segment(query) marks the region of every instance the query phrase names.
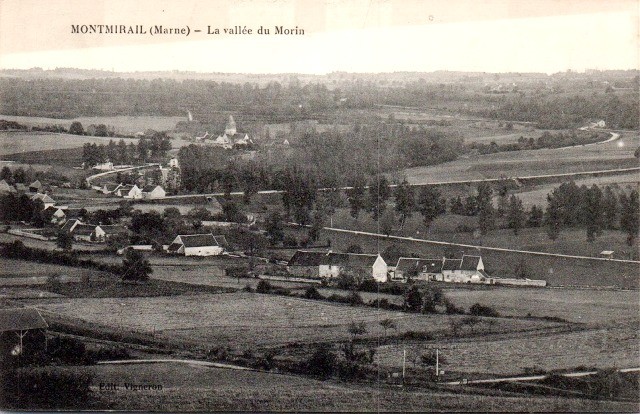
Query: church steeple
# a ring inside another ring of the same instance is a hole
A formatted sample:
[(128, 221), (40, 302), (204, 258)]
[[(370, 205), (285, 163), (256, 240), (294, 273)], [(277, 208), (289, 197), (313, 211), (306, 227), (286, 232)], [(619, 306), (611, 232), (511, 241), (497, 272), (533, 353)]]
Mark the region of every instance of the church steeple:
[(232, 115), (230, 115), (225, 129), (225, 134), (229, 136), (235, 135), (237, 131), (236, 128), (236, 124), (234, 120)]

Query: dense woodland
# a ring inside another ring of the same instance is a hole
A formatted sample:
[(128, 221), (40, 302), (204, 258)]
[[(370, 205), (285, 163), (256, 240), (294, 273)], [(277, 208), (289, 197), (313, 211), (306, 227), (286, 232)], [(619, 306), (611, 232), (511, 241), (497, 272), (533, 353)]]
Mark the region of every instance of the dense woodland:
[[(507, 93), (493, 93), (489, 85), (464, 81), (445, 83), (428, 82), (423, 79), (401, 83), (366, 80), (366, 76), (347, 79), (337, 84), (317, 83), (303, 83), (292, 75), (284, 85), (275, 80), (263, 85), (256, 83), (234, 83), (199, 80), (97, 78), (93, 79), (0, 78), (0, 88), (3, 98), (0, 104), (0, 113), (11, 115), (42, 116), (57, 118), (72, 118), (80, 116), (152, 115), (183, 116), (190, 109), (198, 120), (210, 121), (214, 113), (221, 111), (233, 111), (248, 119), (276, 122), (335, 116), (338, 108), (370, 109), (380, 105), (396, 105), (428, 109), (451, 110), (501, 119), (536, 123), (542, 128), (572, 128), (593, 119), (604, 119), (610, 128), (638, 128), (638, 75), (631, 71), (626, 77), (611, 84), (600, 81), (566, 78), (530, 81), (524, 76), (518, 84), (512, 83)], [(501, 77), (497, 75), (493, 82), (500, 85)], [(618, 82), (622, 88), (613, 88)]]

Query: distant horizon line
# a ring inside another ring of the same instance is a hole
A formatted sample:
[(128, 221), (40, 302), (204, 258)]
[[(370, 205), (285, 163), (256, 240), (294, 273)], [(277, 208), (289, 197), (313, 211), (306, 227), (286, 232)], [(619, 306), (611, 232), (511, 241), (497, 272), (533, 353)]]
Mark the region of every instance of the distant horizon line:
[(26, 72), (33, 71), (47, 72), (66, 71), (90, 71), (118, 74), (170, 73), (178, 73), (204, 75), (254, 75), (258, 76), (289, 75), (320, 76), (326, 76), (334, 74), (347, 74), (358, 75), (362, 74), (371, 75), (396, 74), (425, 74), (444, 73), (477, 74), (533, 74), (550, 76), (568, 73), (585, 74), (589, 72), (639, 72), (640, 68), (596, 69), (598, 68), (575, 69), (570, 68), (560, 71), (551, 72), (533, 71), (529, 72), (525, 71), (509, 71), (497, 72), (465, 70), (455, 70), (441, 69), (426, 71), (410, 70), (368, 72), (352, 72), (344, 70), (336, 70), (329, 72), (320, 73), (302, 72), (218, 72), (214, 71), (208, 72), (193, 70), (174, 69), (154, 70), (119, 71), (111, 69), (99, 68), (57, 67), (52, 69), (45, 69), (36, 66), (27, 69), (23, 68), (0, 68), (0, 72), (11, 71), (22, 71)]

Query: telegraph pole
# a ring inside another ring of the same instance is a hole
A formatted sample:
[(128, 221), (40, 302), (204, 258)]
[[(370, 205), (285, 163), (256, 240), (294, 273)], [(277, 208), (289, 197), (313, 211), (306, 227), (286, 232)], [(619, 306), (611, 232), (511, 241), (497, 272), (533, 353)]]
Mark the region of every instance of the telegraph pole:
[(440, 349), (436, 348), (436, 382), (438, 381), (440, 373), (439, 366), (439, 350)]
[(402, 383), (404, 387), (405, 379), (405, 374), (406, 356), (406, 346), (403, 350), (403, 354), (402, 371)]

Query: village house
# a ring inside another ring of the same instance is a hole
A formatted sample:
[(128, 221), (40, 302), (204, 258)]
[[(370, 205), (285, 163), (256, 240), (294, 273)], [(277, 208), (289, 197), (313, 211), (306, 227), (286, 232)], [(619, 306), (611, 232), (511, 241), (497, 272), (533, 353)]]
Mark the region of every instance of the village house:
[(142, 199), (142, 190), (138, 186), (134, 184), (135, 185), (124, 185), (117, 190), (115, 194), (126, 199)]
[(36, 180), (29, 185), (29, 191), (34, 192), (38, 192), (42, 191), (43, 187), (42, 183), (38, 180)]
[(159, 185), (146, 185), (142, 190), (142, 198), (145, 199), (160, 199), (165, 197), (166, 193), (164, 189)]
[(4, 180), (0, 180), (0, 194), (3, 193), (16, 193), (16, 189), (12, 186), (7, 183), (6, 180), (2, 179)]
[(66, 222), (66, 214), (64, 210), (58, 207), (52, 206), (48, 206), (50, 207), (45, 208), (43, 212), (43, 217), (45, 221), (52, 224), (61, 225)]
[(462, 283), (474, 283), (495, 284), (494, 279), (485, 272), (483, 262), (481, 256), (463, 255), (463, 259), (445, 259), (445, 263), (443, 265), (443, 281), (447, 282)]
[(419, 280), (423, 281), (436, 280), (437, 276), (442, 274), (443, 260), (441, 259), (432, 259), (410, 258), (401, 257), (399, 258), (394, 270), (392, 278), (393, 281), (398, 281), (405, 282), (409, 280)]
[(8, 309), (0, 309), (0, 365), (5, 366), (12, 365), (12, 361), (16, 361), (20, 358), (30, 357), (46, 349), (46, 332), (48, 325), (37, 309), (29, 308), (12, 308)]
[(234, 145), (245, 146), (253, 143), (248, 134), (239, 132), (237, 130), (235, 121), (232, 115), (230, 115), (223, 134), (218, 136), (213, 142), (213, 144), (221, 146), (228, 149), (233, 147)]
[(107, 183), (103, 185), (102, 189), (102, 193), (105, 194), (114, 194), (121, 186), (122, 188), (122, 184), (112, 183)]
[(64, 224), (61, 229), (61, 230), (70, 234), (72, 233), (74, 229), (78, 224), (82, 224), (80, 220), (76, 219), (68, 219)]
[(287, 270), (289, 274), (300, 277), (313, 278), (320, 278), (320, 266), (327, 255), (327, 252), (305, 251), (297, 250), (287, 264)]
[(23, 183), (15, 183), (15, 187), (18, 192), (21, 193), (26, 193), (28, 190), (27, 186)]
[(104, 242), (108, 241), (110, 237), (121, 234), (127, 234), (128, 231), (127, 228), (121, 225), (96, 225), (94, 230), (90, 236), (90, 241), (95, 242)]
[(333, 278), (338, 277), (343, 274), (349, 273), (364, 279), (373, 279), (379, 282), (387, 282), (387, 265), (380, 255), (366, 254), (302, 251), (298, 250), (292, 257), (287, 264), (287, 270), (291, 275), (310, 278)]
[(227, 244), (224, 236), (215, 236), (211, 233), (207, 234), (178, 235), (167, 248), (167, 252), (173, 254), (179, 254), (187, 256), (212, 256), (222, 254)]
[(38, 200), (42, 201), (43, 205), (44, 205), (44, 209), (46, 209), (54, 206), (56, 202), (49, 195), (41, 193), (35, 193), (31, 198), (32, 201)]
[(93, 236), (97, 226), (93, 225), (80, 223), (77, 223), (70, 232), (74, 240), (78, 241), (82, 241), (91, 242)]

